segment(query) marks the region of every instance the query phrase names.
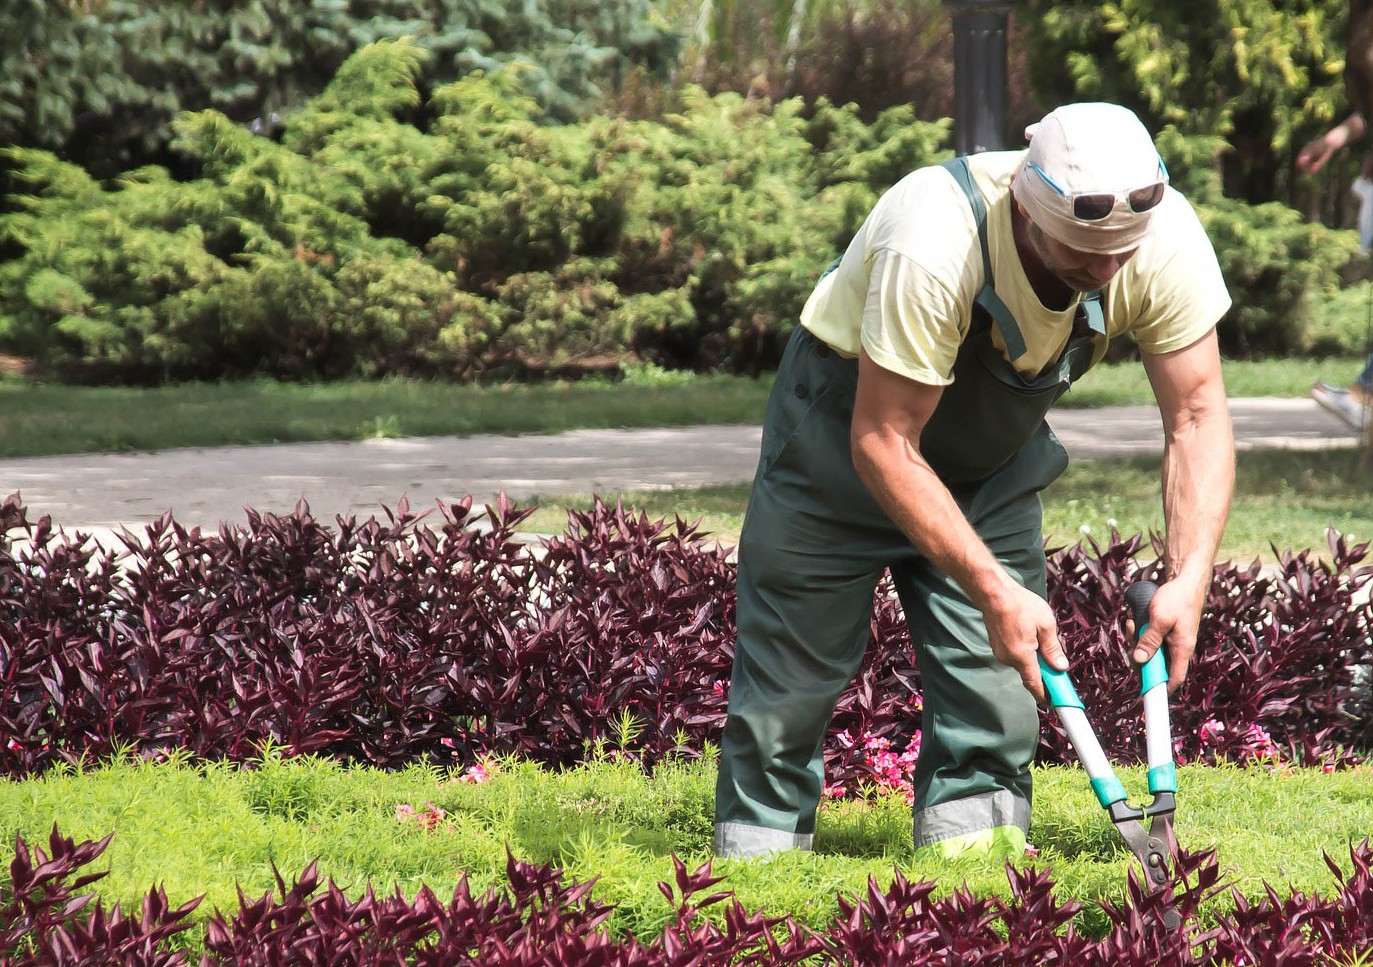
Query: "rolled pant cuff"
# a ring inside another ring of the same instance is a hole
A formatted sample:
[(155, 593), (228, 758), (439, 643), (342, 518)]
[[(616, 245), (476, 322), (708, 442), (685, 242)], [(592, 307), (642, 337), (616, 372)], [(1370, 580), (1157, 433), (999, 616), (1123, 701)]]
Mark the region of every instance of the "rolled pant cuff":
[(1016, 826), (1028, 834), (1031, 810), (1029, 801), (1007, 790), (997, 790), (921, 808), (914, 813), (914, 845), (917, 849), (947, 840), (1001, 827)]
[(714, 852), (716, 856), (724, 858), (750, 858), (788, 850), (808, 850), (812, 848), (813, 835), (796, 833), (737, 823), (717, 823), (715, 827)]

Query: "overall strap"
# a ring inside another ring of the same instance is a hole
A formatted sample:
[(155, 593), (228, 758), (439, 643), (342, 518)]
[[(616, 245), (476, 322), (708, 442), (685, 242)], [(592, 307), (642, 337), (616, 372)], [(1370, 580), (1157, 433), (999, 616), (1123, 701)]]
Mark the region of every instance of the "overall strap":
[(1089, 329), (1097, 335), (1105, 336), (1106, 332), (1103, 303), (1100, 290), (1085, 294), (1079, 308), (1084, 312)]
[[(947, 169), (967, 198), (976, 222), (983, 263), (984, 285), (975, 300), (989, 315), (998, 328), (1006, 348), (1008, 358), (1013, 361), (1026, 353), (1026, 346), (1021, 332), (1009, 309), (995, 290), (986, 227), (987, 209), (981, 193), (973, 184), (966, 157), (960, 156), (942, 164)], [(1102, 327), (1099, 331), (1104, 332), (1104, 324), (1098, 304), (1098, 322)]]

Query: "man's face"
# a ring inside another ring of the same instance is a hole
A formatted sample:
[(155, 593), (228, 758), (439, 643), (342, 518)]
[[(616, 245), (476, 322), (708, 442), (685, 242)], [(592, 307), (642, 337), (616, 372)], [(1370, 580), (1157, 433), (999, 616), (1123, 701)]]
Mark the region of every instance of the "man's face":
[(1121, 253), (1107, 254), (1090, 253), (1074, 249), (1048, 235), (1031, 220), (1028, 225), (1028, 236), (1037, 256), (1054, 275), (1075, 291), (1086, 292), (1102, 289), (1137, 252), (1137, 247)]

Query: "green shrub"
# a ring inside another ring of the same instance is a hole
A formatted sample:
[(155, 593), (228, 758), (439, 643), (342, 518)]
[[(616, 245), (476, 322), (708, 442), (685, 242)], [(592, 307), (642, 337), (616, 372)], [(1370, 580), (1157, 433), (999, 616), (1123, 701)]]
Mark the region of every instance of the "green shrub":
[[(759, 372), (774, 366), (818, 274), (844, 247), (881, 192), (911, 169), (944, 158), (948, 124), (919, 122), (909, 107), (891, 108), (866, 125), (853, 107), (766, 101), (685, 88), (677, 111), (656, 121), (601, 117), (561, 126), (508, 75), (473, 74), (421, 97), (425, 52), (412, 41), (387, 41), (360, 49), (322, 92), (288, 119), (280, 143), (256, 136), (214, 109), (178, 116), (176, 146), (198, 165), (203, 177), (183, 183), (150, 166), (105, 183), (46, 152), (15, 148), (6, 153), (28, 191), (13, 214), (0, 214), (0, 233), (21, 255), (0, 267), (0, 346), (72, 381), (143, 383), (262, 375), (294, 379), (615, 371), (621, 362), (703, 371)], [(1160, 136), (1162, 150), (1214, 238), (1237, 307), (1221, 330), (1224, 348), (1233, 355), (1291, 352), (1320, 345), (1312, 326), (1311, 295), (1329, 290), (1353, 249), (1353, 235), (1304, 223), (1295, 211), (1275, 204), (1252, 206), (1223, 197), (1210, 158), (1219, 141), (1169, 129)], [(423, 104), (432, 122), (419, 128), (410, 115)]]
[(1373, 282), (1363, 281), (1335, 293), (1323, 300), (1313, 309), (1311, 325), (1308, 329), (1308, 350), (1316, 355), (1361, 356), (1373, 350), (1373, 342), (1369, 339), (1373, 331)]
[(239, 123), (293, 112), (325, 86), (350, 54), (374, 42), (410, 37), (427, 54), (422, 84), (430, 89), (476, 70), (505, 72), (558, 119), (581, 118), (634, 69), (667, 75), (682, 40), (654, 11), (651, 0), (620, 0), (612, 5), (590, 0), (530, 0), (506, 5), (480, 0), (257, 0), (246, 2), (163, 3), (150, 0), (99, 0), (83, 3), (13, 0), (5, 14), (6, 41), (0, 54), (0, 143), (70, 150), (78, 158), (103, 168), (114, 162), (139, 162), (158, 155), (170, 139), (169, 121), (180, 111), (214, 108)]

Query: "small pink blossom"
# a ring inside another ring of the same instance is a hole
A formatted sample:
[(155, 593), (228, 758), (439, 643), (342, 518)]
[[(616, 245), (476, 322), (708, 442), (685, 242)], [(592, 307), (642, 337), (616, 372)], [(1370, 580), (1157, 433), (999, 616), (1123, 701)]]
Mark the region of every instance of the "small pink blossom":
[(1222, 734), (1226, 728), (1224, 724), (1214, 719), (1210, 719), (1200, 727), (1198, 734), (1203, 745), (1214, 745), (1222, 738)]
[(491, 763), (483, 761), (470, 766), (463, 774), (458, 777), (457, 781), (467, 783), (484, 783), (489, 781), (496, 772), (496, 767)]
[[(920, 732), (916, 731), (912, 736), (905, 750), (899, 754), (892, 750), (890, 739), (864, 732), (856, 739), (847, 729), (834, 738), (843, 749), (861, 749), (863, 756), (863, 764), (872, 775), (877, 788), (903, 793), (908, 802), (913, 801), (913, 789), (910, 780), (920, 751)], [(845, 794), (844, 786), (826, 787), (840, 790), (839, 795)]]
[(404, 824), (415, 823), (425, 830), (430, 831), (435, 830), (446, 816), (446, 811), (430, 802), (426, 802), (424, 810), (417, 810), (414, 806), (404, 803), (396, 805), (395, 816), (397, 822)]
[(1283, 764), (1282, 751), (1266, 730), (1256, 723), (1251, 723), (1241, 729), (1237, 727), (1228, 727), (1223, 723), (1211, 718), (1198, 731), (1202, 755), (1232, 755), (1246, 762), (1262, 762), (1276, 767)]
[(419, 813), (417, 816), (419, 823), (427, 830), (434, 830), (446, 816), (446, 811), (430, 802), (427, 802), (425, 811)]

